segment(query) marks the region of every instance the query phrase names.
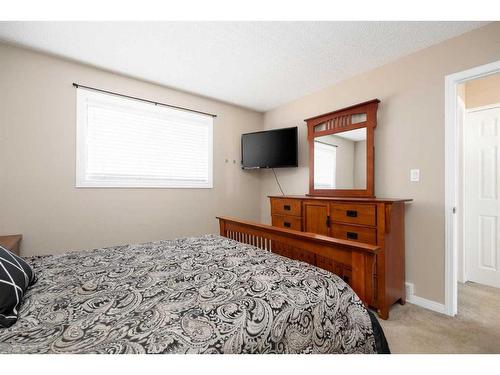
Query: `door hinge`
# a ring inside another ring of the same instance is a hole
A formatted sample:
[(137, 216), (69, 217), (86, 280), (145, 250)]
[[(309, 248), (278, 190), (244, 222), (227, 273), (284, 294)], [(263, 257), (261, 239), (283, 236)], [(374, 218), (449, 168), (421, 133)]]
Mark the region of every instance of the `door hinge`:
[(453, 207), (452, 209), (452, 213), (455, 214), (456, 212), (456, 207)]

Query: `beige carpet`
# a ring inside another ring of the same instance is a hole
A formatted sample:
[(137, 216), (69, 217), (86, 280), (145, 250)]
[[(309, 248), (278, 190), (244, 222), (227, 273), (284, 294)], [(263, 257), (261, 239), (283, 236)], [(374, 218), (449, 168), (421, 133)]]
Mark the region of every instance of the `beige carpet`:
[(403, 306), (397, 304), (393, 306), (390, 312), (390, 319), (386, 321), (380, 320), (388, 341), (392, 353), (500, 353), (500, 289), (493, 288), (473, 283), (459, 284), (458, 297), (458, 315), (452, 318), (408, 303)]

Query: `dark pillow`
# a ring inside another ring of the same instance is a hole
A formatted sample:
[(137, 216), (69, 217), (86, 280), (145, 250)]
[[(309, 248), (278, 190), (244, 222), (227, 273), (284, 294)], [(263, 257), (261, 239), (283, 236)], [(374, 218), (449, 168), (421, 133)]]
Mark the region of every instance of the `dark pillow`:
[(19, 308), (26, 290), (36, 282), (36, 276), (33, 270), (25, 260), (17, 256), (1, 246), (0, 247), (0, 328), (5, 328), (10, 326), (17, 321)]

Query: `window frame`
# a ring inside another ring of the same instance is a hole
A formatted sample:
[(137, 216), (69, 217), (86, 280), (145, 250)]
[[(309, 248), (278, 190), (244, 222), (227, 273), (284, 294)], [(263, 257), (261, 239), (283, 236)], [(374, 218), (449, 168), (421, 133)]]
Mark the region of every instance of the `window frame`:
[[(157, 188), (190, 189), (213, 189), (213, 117), (209, 115), (197, 114), (181, 109), (177, 109), (128, 98), (124, 98), (117, 95), (103, 93), (88, 89), (82, 88), (77, 88), (76, 93), (76, 165), (75, 188)], [(146, 110), (153, 108), (158, 108), (158, 110), (170, 112), (173, 115), (186, 118), (196, 116), (200, 116), (195, 120), (207, 126), (208, 130), (208, 177), (206, 181), (199, 182), (190, 180), (154, 179), (149, 179), (119, 178), (115, 180), (106, 180), (88, 179), (86, 175), (87, 165), (87, 141), (88, 119), (88, 111), (87, 107), (89, 99), (97, 99), (101, 102), (113, 105), (132, 107), (133, 109)]]

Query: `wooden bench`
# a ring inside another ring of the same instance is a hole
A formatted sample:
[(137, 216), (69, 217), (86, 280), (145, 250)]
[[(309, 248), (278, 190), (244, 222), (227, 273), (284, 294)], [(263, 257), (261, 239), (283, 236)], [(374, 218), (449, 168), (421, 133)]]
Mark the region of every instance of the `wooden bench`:
[(0, 236), (0, 245), (6, 249), (19, 256), (20, 254), (20, 243), (22, 239), (22, 235), (19, 234), (17, 235)]

